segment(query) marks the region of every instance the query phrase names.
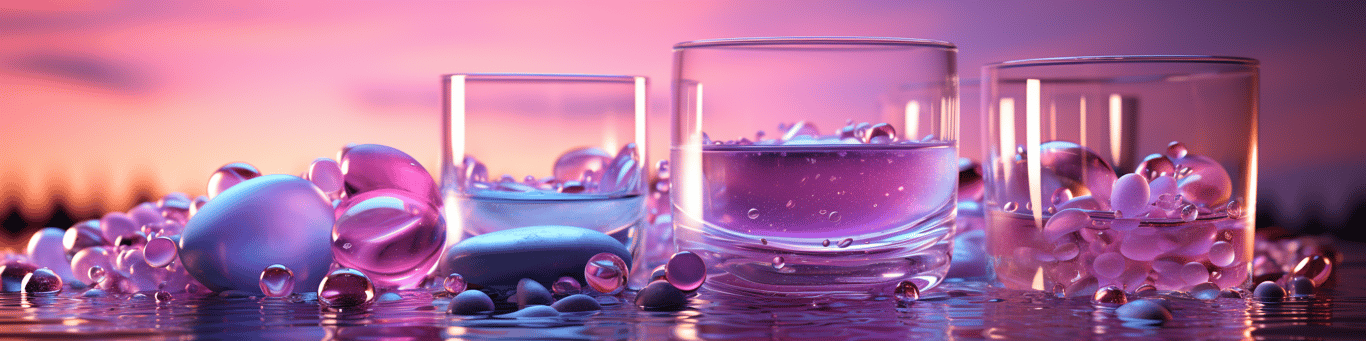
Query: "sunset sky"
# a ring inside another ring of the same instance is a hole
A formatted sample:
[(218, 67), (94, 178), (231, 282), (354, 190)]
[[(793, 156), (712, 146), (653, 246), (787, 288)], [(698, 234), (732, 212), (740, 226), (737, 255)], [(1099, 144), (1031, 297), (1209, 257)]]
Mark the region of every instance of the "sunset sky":
[[(977, 81), (982, 64), (1022, 58), (1124, 54), (1205, 54), (1249, 57), (1261, 60), (1261, 185), (1263, 196), (1293, 218), (1296, 205), (1319, 204), (1330, 214), (1347, 209), (1355, 193), (1366, 188), (1366, 149), (1360, 148), (1366, 113), (1366, 3), (1353, 1), (1103, 1), (432, 1), (410, 2), (366, 1), (70, 1), (0, 3), (0, 198), (27, 217), (47, 216), (55, 192), (78, 210), (127, 210), (140, 180), (156, 195), (174, 191), (203, 195), (209, 174), (224, 163), (249, 162), (265, 173), (299, 174), (316, 157), (333, 157), (345, 143), (380, 143), (407, 151), (439, 177), (440, 74), (474, 72), (591, 73), (649, 76), (651, 154), (658, 157), (667, 149), (671, 46), (677, 42), (713, 38), (764, 36), (883, 36), (925, 38), (954, 42), (959, 48), (958, 71), (963, 83), (962, 155), (980, 159)], [(555, 138), (553, 133), (490, 138), (523, 139)]]

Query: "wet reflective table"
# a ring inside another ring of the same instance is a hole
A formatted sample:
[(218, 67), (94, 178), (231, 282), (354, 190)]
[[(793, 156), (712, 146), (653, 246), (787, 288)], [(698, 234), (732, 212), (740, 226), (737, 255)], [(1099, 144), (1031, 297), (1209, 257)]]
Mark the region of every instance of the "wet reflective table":
[[(1133, 324), (1117, 318), (1114, 306), (1094, 305), (1089, 298), (1059, 298), (1035, 292), (1007, 291), (976, 282), (951, 282), (923, 293), (921, 299), (903, 307), (891, 299), (863, 301), (812, 299), (797, 301), (721, 296), (701, 291), (685, 310), (669, 312), (642, 311), (631, 304), (633, 293), (598, 300), (605, 303), (602, 311), (561, 314), (555, 317), (456, 316), (445, 313), (450, 298), (424, 291), (400, 292), (400, 300), (376, 302), (365, 308), (343, 311), (324, 311), (314, 300), (253, 297), (173, 297), (163, 304), (147, 296), (81, 297), (81, 290), (69, 289), (56, 296), (29, 296), (8, 293), (0, 297), (0, 338), (87, 338), (342, 339), (390, 338), (504, 340), (559, 339), (814, 339), (818, 340), (881, 339), (1075, 339), (1079, 338), (1226, 339), (1360, 339), (1366, 335), (1366, 282), (1366, 257), (1355, 250), (1366, 250), (1362, 244), (1343, 243), (1346, 259), (1338, 269), (1336, 287), (1322, 289), (1315, 297), (1272, 302), (1227, 298), (1203, 301), (1179, 293), (1167, 295), (1175, 319), (1159, 326)], [(500, 314), (516, 308), (500, 302)]]

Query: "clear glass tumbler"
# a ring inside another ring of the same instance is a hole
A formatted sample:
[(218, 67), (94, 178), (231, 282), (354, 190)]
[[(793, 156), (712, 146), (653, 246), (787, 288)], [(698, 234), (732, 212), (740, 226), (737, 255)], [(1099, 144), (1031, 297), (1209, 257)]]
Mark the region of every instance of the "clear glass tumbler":
[(997, 279), (1007, 288), (1042, 290), (1065, 296), (1092, 295), (1099, 287), (1116, 286), (1130, 292), (1147, 283), (1161, 290), (1192, 290), (1212, 284), (1222, 289), (1249, 285), (1256, 197), (1258, 65), (1253, 59), (1203, 56), (1112, 56), (1020, 60), (983, 67), (983, 134), (989, 158), (984, 162), (988, 249)]
[(599, 231), (626, 242), (631, 230), (642, 224), (645, 216), (644, 161), (646, 78), (634, 76), (535, 74), (453, 74), (444, 76), (444, 102), (442, 180), (443, 212), (448, 225), (448, 246), (471, 236), (525, 226), (552, 225), (576, 226)]
[(674, 126), (671, 173), (675, 236), (678, 248), (702, 255), (709, 267), (707, 288), (724, 293), (790, 296), (862, 296), (890, 294), (903, 280), (925, 290), (939, 283), (947, 270), (955, 213), (958, 99), (954, 44), (920, 39), (847, 37), (775, 37), (693, 41), (675, 45)]

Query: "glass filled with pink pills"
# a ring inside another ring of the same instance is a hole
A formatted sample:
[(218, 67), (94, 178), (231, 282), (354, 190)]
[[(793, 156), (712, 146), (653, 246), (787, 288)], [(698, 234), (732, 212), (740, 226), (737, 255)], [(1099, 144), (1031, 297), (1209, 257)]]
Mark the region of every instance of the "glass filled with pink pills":
[(983, 137), (988, 159), (983, 164), (987, 187), (983, 202), (987, 220), (987, 245), (997, 280), (1007, 288), (1042, 290), (1068, 297), (1092, 295), (1100, 288), (1113, 286), (1131, 292), (1150, 286), (1158, 290), (1194, 290), (1204, 288), (1246, 288), (1250, 283), (1256, 194), (1257, 160), (1258, 61), (1244, 58), (1204, 56), (1103, 56), (1018, 60), (983, 67)]
[(708, 267), (705, 287), (718, 292), (775, 296), (891, 296), (900, 288), (928, 289), (941, 282), (948, 268), (956, 205), (958, 89), (955, 46), (946, 42), (900, 38), (836, 37), (774, 37), (692, 41), (675, 45), (673, 136), (671, 163), (673, 220), (678, 248), (701, 256)]

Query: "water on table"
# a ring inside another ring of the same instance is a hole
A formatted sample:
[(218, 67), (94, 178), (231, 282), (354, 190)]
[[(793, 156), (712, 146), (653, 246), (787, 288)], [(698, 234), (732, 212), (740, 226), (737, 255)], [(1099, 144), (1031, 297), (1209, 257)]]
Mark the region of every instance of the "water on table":
[[(617, 298), (604, 298), (604, 311), (563, 314), (558, 317), (515, 318), (454, 316), (445, 313), (449, 298), (423, 291), (402, 291), (401, 300), (376, 302), (367, 308), (342, 311), (321, 310), (315, 299), (176, 297), (160, 305), (153, 297), (118, 297), (82, 298), (79, 291), (70, 289), (56, 296), (29, 296), (8, 293), (0, 297), (0, 338), (134, 338), (297, 339), (398, 337), (428, 339), (443, 338), (523, 340), (532, 339), (801, 339), (828, 340), (857, 339), (1056, 339), (1132, 337), (1163, 339), (1227, 339), (1300, 337), (1354, 339), (1366, 334), (1366, 297), (1346, 297), (1346, 292), (1329, 292), (1310, 299), (1266, 303), (1225, 298), (1209, 302), (1171, 295), (1175, 319), (1161, 326), (1131, 325), (1115, 317), (1114, 307), (1093, 305), (1088, 298), (1062, 299), (1035, 292), (1009, 291), (974, 282), (949, 283), (927, 292), (907, 307), (891, 299), (856, 301), (817, 298), (793, 301), (700, 294), (685, 311), (652, 312), (635, 309), (630, 291)], [(501, 311), (515, 308), (500, 302)]]

